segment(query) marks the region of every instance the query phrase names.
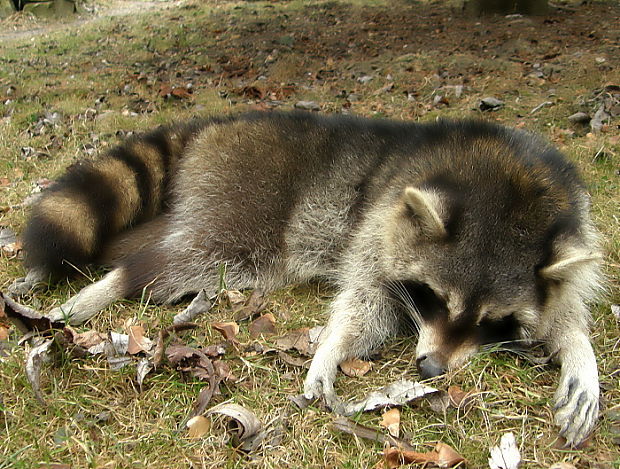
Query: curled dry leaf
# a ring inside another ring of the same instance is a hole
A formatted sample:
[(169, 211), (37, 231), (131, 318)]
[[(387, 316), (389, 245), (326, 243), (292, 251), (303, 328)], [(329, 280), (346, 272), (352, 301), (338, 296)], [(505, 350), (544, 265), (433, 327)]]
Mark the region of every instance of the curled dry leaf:
[(37, 399), (41, 404), (45, 405), (46, 403), (41, 390), (40, 379), (42, 367), (43, 365), (51, 360), (50, 349), (53, 342), (51, 339), (47, 339), (30, 350), (27, 357), (26, 364), (26, 374)]
[(258, 337), (262, 335), (271, 335), (275, 334), (276, 330), (275, 326), (276, 320), (272, 313), (267, 313), (262, 315), (251, 323), (249, 326), (249, 332), (251, 337), (254, 338)]
[(372, 366), (373, 365), (369, 362), (354, 358), (352, 359), (346, 360), (339, 365), (342, 372), (346, 375), (350, 377), (358, 377), (363, 376), (369, 372)]
[(450, 468), (466, 462), (465, 458), (448, 445), (438, 441), (433, 451), (423, 453), (419, 452), (405, 450), (393, 447), (384, 449), (384, 457), (388, 468), (395, 468), (405, 464), (424, 464), (428, 467)]
[(224, 403), (211, 408), (207, 413), (207, 415), (217, 414), (229, 417), (231, 420), (228, 426), (228, 430), (231, 434), (233, 439), (233, 445), (245, 451), (251, 451), (257, 448), (264, 436), (263, 425), (254, 413), (239, 405), (232, 403)]
[(392, 408), (384, 413), (381, 420), (380, 425), (386, 428), (391, 436), (398, 438), (400, 433), (400, 410), (397, 408)]
[(208, 433), (211, 427), (211, 421), (202, 415), (198, 415), (191, 418), (186, 424), (188, 431), (188, 438), (200, 438)]
[(499, 446), (491, 448), (490, 452), (489, 465), (491, 469), (517, 469), (521, 462), (521, 457), (516, 442), (514, 434), (510, 432), (503, 435), (501, 438)]
[(371, 392), (369, 395), (362, 399), (344, 404), (343, 411), (344, 415), (352, 415), (359, 412), (368, 411), (390, 406), (397, 406), (404, 405), (432, 393), (437, 392), (437, 389), (420, 383), (401, 379), (385, 386), (377, 391)]
[(3, 309), (8, 319), (23, 333), (31, 332), (36, 330), (40, 333), (49, 331), (52, 329), (62, 329), (64, 325), (62, 322), (53, 321), (29, 307), (19, 304), (9, 297), (0, 292), (0, 309)]
[(141, 358), (136, 367), (136, 379), (141, 392), (142, 390), (143, 382), (146, 376), (152, 371), (154, 367), (150, 360), (146, 358)]
[(212, 308), (212, 304), (208, 297), (207, 298), (206, 290), (202, 289), (196, 296), (188, 306), (187, 308), (180, 313), (174, 316), (173, 320), (173, 324), (179, 324), (192, 321), (198, 316), (207, 312)]
[(219, 322), (215, 323), (211, 323), (211, 327), (221, 333), (224, 338), (228, 341), (234, 344), (238, 343), (236, 336), (239, 332), (239, 325), (235, 322)]

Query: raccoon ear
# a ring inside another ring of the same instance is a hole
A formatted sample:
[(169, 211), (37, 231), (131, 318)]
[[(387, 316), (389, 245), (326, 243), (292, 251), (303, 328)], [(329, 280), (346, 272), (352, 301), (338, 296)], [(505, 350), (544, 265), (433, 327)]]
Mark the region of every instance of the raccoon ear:
[(407, 187), (404, 192), (404, 199), (405, 203), (419, 221), (425, 232), (432, 236), (441, 237), (446, 235), (446, 229), (443, 222), (438, 213), (437, 209), (440, 202), (438, 196), (429, 192), (420, 190), (413, 187)]
[(566, 252), (562, 258), (554, 263), (541, 269), (539, 274), (543, 277), (548, 279), (561, 281), (569, 279), (575, 275), (575, 271), (588, 264), (601, 260), (601, 255), (597, 253), (584, 250), (579, 249)]

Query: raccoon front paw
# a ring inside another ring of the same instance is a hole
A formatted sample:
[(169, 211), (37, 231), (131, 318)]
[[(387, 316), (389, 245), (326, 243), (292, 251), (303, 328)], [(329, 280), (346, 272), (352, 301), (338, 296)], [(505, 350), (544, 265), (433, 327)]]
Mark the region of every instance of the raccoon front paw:
[(566, 439), (566, 446), (578, 447), (592, 431), (598, 418), (599, 402), (599, 389), (598, 380), (585, 380), (575, 376), (568, 376), (561, 381), (555, 396), (555, 414), (554, 423), (560, 427), (559, 434)]
[(313, 370), (312, 366), (304, 383), (304, 397), (310, 400), (321, 399), (319, 398), (324, 397), (326, 405), (335, 413), (342, 414), (344, 410), (344, 404), (337, 395), (334, 388), (335, 373), (326, 372), (326, 370), (322, 373), (317, 370)]

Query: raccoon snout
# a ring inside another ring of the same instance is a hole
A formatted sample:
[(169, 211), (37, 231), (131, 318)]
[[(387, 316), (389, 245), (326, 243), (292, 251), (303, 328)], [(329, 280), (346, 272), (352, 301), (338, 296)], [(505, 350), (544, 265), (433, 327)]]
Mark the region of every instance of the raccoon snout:
[(447, 371), (442, 365), (437, 358), (432, 355), (422, 355), (416, 359), (416, 365), (421, 378), (423, 379), (427, 379), (442, 375)]

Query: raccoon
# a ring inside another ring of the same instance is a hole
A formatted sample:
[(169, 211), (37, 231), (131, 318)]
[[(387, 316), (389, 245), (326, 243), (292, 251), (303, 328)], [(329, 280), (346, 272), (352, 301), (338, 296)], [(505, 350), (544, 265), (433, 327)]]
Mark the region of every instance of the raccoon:
[(78, 266), (94, 262), (112, 263), (112, 271), (49, 313), (51, 319), (82, 323), (117, 299), (146, 292), (157, 302), (173, 302), (199, 289), (217, 290), (219, 266), (226, 265), (227, 284), (267, 290), (317, 277), (329, 278), (337, 289), (327, 326), (305, 381), (306, 398), (323, 398), (334, 411), (342, 408), (333, 386), (340, 361), (367, 355), (410, 322), (420, 333), (415, 357), (421, 378), (433, 377), (464, 365), (483, 343), (543, 341), (562, 366), (555, 401), (555, 422), (569, 445), (578, 445), (593, 430), (598, 414), (599, 386), (595, 357), (588, 336), (588, 302), (596, 295), (600, 277), (600, 254), (597, 234), (589, 217), (589, 199), (574, 167), (556, 150), (529, 133), (477, 121), (450, 121), (425, 124), (299, 113), (254, 113), (169, 126), (132, 138), (97, 159), (76, 164), (35, 205), (23, 237), (28, 275), (14, 284), (14, 291), (22, 291), (46, 279), (66, 275)]

